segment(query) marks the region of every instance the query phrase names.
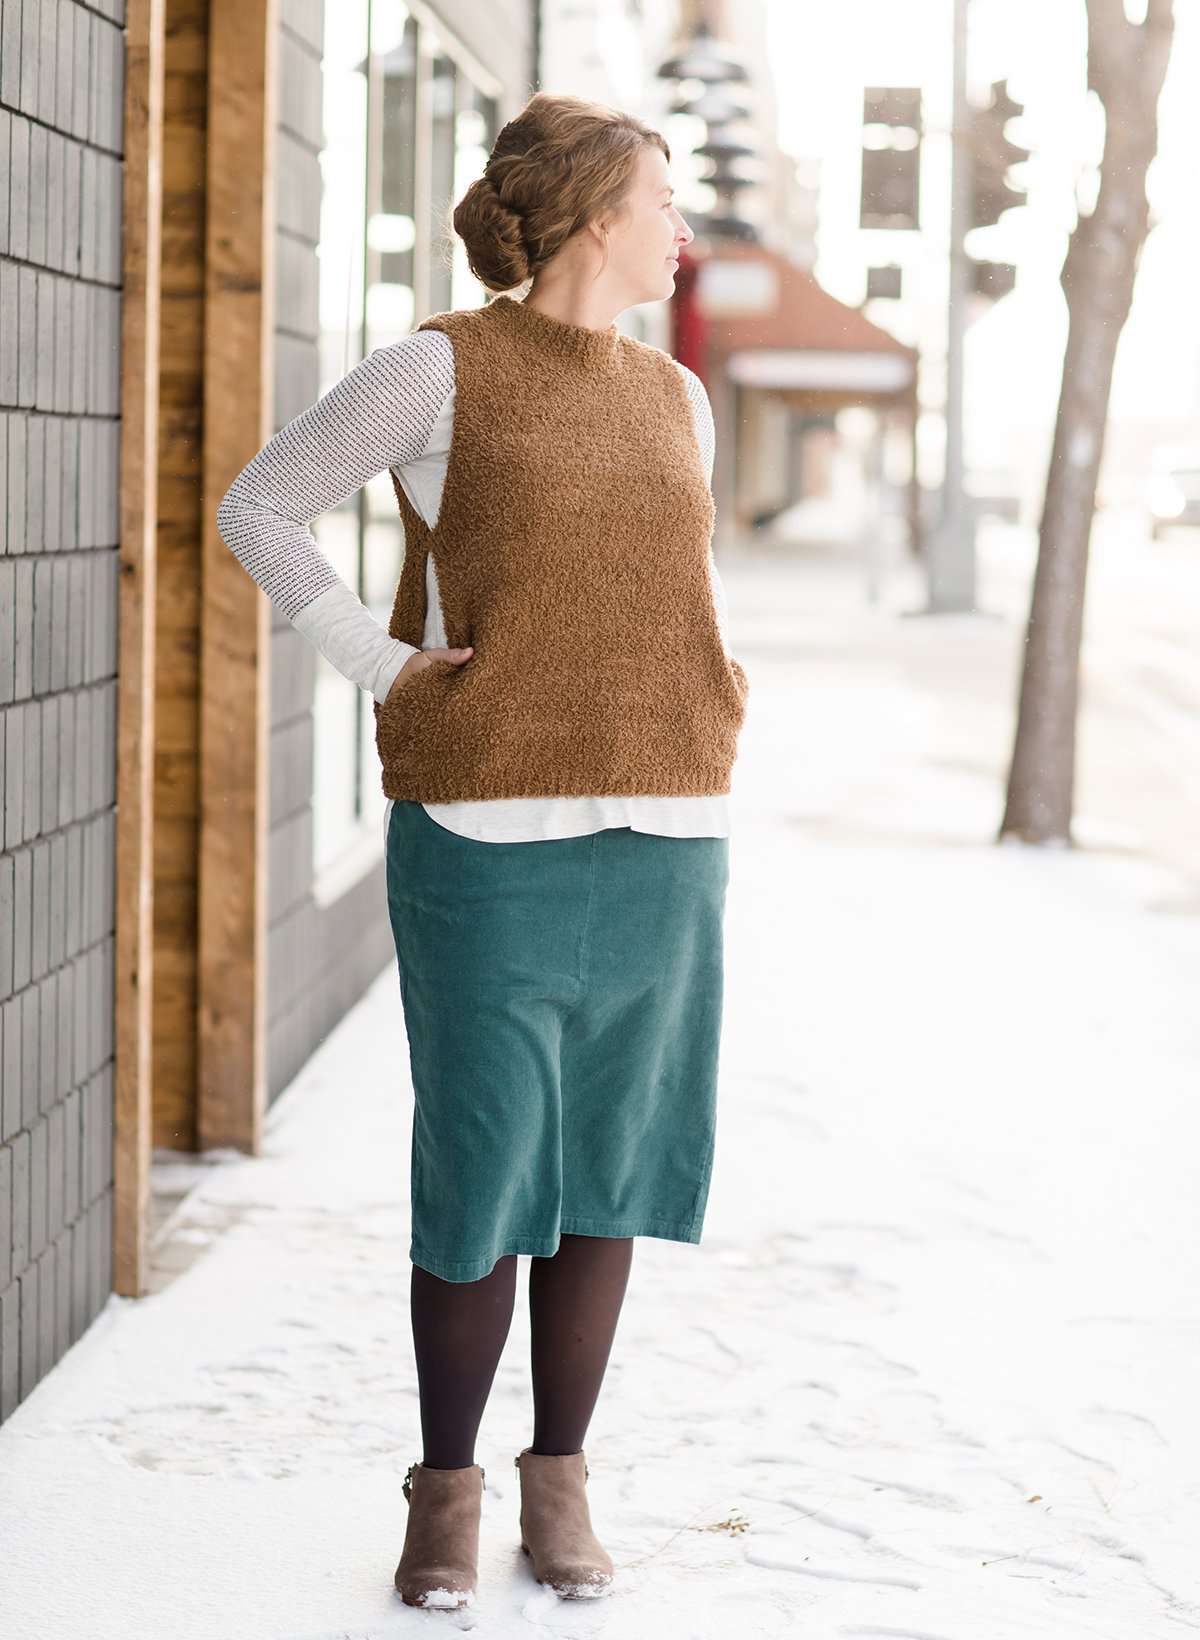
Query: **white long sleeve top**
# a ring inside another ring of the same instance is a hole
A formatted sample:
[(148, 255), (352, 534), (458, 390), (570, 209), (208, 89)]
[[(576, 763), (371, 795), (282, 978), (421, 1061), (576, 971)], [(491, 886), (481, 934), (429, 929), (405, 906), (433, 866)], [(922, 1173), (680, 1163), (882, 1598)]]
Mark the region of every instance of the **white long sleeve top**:
[[(391, 637), (337, 572), (311, 532), (311, 522), (361, 489), (373, 476), (391, 469), (427, 526), (436, 525), (453, 431), (455, 383), (452, 341), (443, 331), (418, 331), (370, 354), (319, 400), (282, 428), (239, 474), (219, 505), (217, 523), (222, 539), (269, 598), (336, 669), (382, 702), (415, 647)], [(455, 833), (481, 841), (525, 841), (577, 836), (614, 826), (671, 836), (726, 836), (729, 830), (726, 794), (692, 796), (578, 796), (477, 800), (422, 804), (432, 818)], [(714, 444), (713, 413), (702, 381), (678, 361), (706, 474), (711, 484)], [(424, 648), (447, 645), (433, 554), (427, 556)], [(716, 619), (724, 647), (729, 651), (726, 597), (710, 547), (709, 568)], [(385, 843), (393, 800), (388, 800), (384, 816)]]

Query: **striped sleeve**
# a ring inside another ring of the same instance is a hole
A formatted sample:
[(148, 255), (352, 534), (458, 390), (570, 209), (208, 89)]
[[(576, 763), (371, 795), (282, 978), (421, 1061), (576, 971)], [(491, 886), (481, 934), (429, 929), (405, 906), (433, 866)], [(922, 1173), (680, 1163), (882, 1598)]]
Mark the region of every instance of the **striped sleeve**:
[(314, 519), (352, 496), (377, 474), (412, 461), (422, 453), (454, 383), (452, 346), (445, 333), (421, 330), (367, 356), (320, 399), (278, 431), (238, 475), (218, 506), (216, 525), (223, 540), (275, 606), (315, 644), (337, 670), (382, 700), (414, 647), (391, 638), (337, 572), (309, 528)]

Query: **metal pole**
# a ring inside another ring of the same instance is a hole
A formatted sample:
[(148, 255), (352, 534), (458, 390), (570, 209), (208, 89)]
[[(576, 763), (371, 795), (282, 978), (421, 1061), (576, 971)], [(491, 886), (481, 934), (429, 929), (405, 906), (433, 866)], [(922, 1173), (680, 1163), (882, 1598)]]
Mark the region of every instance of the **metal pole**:
[(945, 458), (941, 513), (937, 527), (931, 533), (928, 556), (928, 612), (968, 611), (975, 607), (976, 585), (975, 518), (964, 491), (963, 404), (963, 347), (967, 305), (970, 293), (970, 265), (964, 243), (970, 217), (972, 177), (970, 157), (965, 148), (970, 123), (966, 87), (968, 0), (953, 0), (953, 87), (951, 199), (945, 417)]

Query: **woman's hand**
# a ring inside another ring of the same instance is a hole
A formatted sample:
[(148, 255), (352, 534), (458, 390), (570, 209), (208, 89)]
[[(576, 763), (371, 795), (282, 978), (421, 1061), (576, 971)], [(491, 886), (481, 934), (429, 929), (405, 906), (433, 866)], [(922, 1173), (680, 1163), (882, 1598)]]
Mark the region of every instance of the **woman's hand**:
[(432, 659), (444, 659), (458, 666), (469, 659), (473, 653), (473, 646), (454, 648), (438, 646), (419, 651), (407, 660), (396, 676), (383, 704), (389, 704), (392, 696), (405, 686), (406, 681), (410, 681), (419, 672), (427, 668)]

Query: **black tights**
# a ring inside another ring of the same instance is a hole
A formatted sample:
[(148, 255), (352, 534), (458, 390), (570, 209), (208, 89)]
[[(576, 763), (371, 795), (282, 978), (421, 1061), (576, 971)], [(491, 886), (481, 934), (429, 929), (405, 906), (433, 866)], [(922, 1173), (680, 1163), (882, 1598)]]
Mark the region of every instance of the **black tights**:
[[(541, 1454), (570, 1454), (581, 1450), (606, 1368), (631, 1266), (633, 1239), (562, 1234), (557, 1254), (530, 1259), (529, 1293), (534, 1424), (531, 1448)], [(515, 1298), (517, 1254), (503, 1255), (489, 1274), (473, 1282), (453, 1283), (412, 1264), (411, 1306), (425, 1465), (446, 1470), (474, 1464), (477, 1432), (511, 1323)]]

